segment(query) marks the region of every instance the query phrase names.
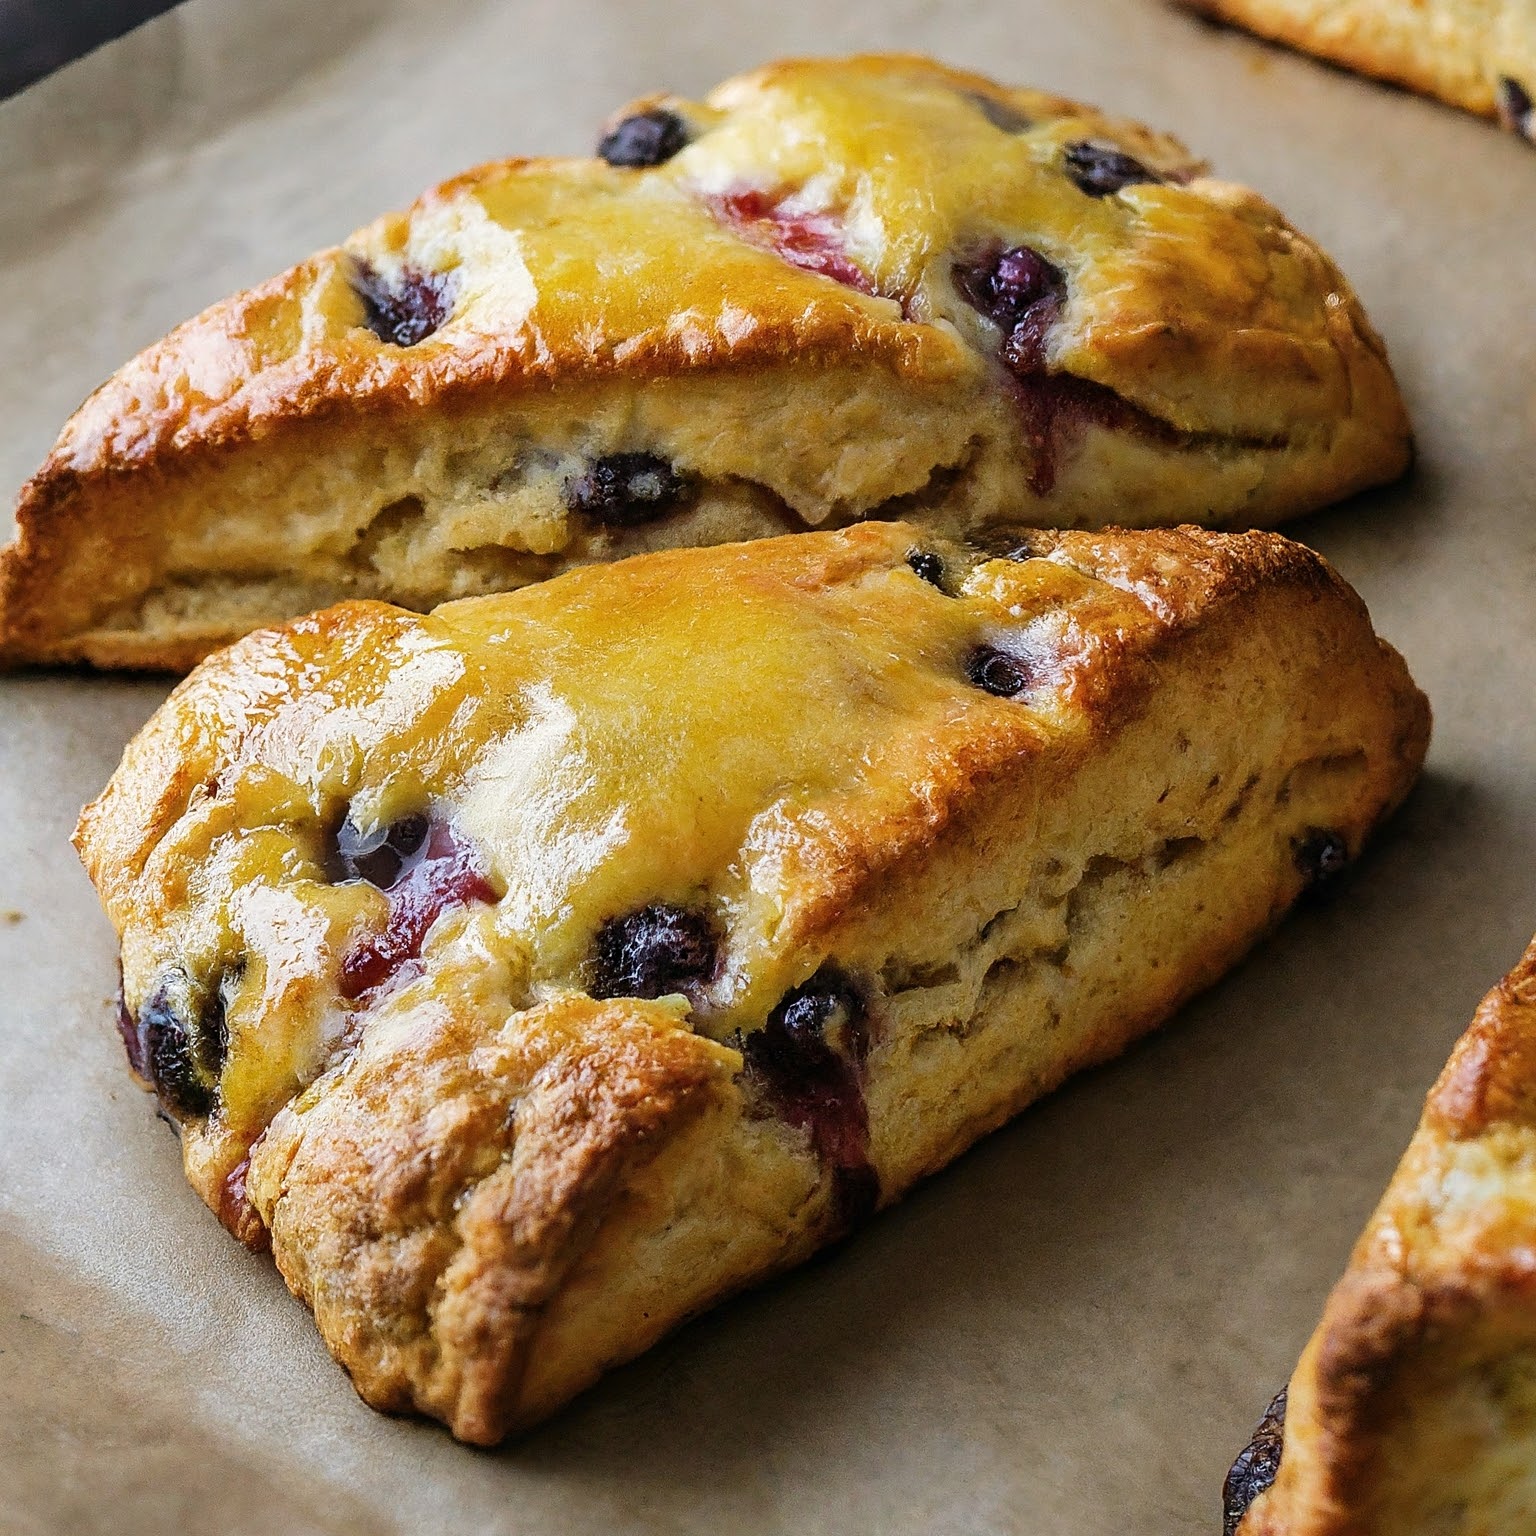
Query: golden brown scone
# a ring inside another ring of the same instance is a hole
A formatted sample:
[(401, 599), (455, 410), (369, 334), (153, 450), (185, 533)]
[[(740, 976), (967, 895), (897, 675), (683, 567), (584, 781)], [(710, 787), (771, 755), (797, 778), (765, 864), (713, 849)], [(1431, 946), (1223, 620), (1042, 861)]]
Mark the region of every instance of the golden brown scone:
[(1484, 116), (1497, 117), (1508, 129), (1536, 142), (1536, 0), (1180, 0), (1192, 10), (1245, 27), (1261, 35), (1374, 76), (1420, 91)]
[(725, 84), (703, 103), (656, 97), (616, 120), (597, 159), (499, 162), (470, 172), (259, 288), (215, 306), (130, 363), (82, 407), (20, 499), (18, 540), (0, 565), (0, 659), (180, 668), (243, 632), (346, 597), (379, 597), (417, 609), (652, 548), (708, 544), (901, 515), (955, 537), (1017, 519), (1055, 525), (1274, 523), (1400, 473), (1409, 456), (1409, 427), (1381, 345), (1339, 270), (1253, 191), (1215, 180), (1174, 140), (1063, 100), (905, 57), (782, 63)]
[(1174, 531), (1015, 535), (1012, 558), (984, 556), (911, 526), (870, 522), (839, 532), (645, 556), (419, 615), (356, 602), (250, 637), (199, 667), (140, 734), (76, 837), (122, 942), (124, 1041), (182, 1130), (189, 1179), (236, 1233), (263, 1242), (370, 1404), (433, 1414), (478, 1443), (529, 1425), (699, 1308), (798, 1260), (1085, 1064), (1111, 1056), (1230, 966), (1308, 884), (1341, 867), (1413, 782), (1427, 741), (1427, 705), (1357, 599), (1316, 554), (1273, 535)]
[(1529, 1536), (1536, 1528), (1536, 946), (1535, 941), (1517, 966), (1485, 999), (1427, 1100), (1420, 1125), (1297, 1367), (1285, 1402), (1271, 1412), (1258, 1447), (1246, 1451), (1227, 1482), (1227, 1530), (1246, 1536)]

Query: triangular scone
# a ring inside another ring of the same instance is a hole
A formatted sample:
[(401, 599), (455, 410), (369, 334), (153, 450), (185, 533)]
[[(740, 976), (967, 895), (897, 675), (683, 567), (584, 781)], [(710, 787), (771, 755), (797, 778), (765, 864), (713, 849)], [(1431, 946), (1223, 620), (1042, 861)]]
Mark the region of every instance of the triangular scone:
[(902, 57), (781, 64), (723, 85), (704, 104), (662, 98), (630, 110), (590, 160), (500, 162), (469, 173), (269, 283), (211, 309), (129, 364), (82, 408), (19, 501), (19, 538), (0, 569), (0, 658), (179, 668), (246, 630), (352, 595), (421, 608), (650, 548), (715, 543), (901, 515), (956, 537), (1017, 516), (1052, 526), (1180, 523), (1267, 525), (1400, 473), (1409, 457), (1409, 427), (1381, 346), (1340, 272), (1254, 192), (1209, 178), (1176, 141), (1065, 101)]
[(1535, 941), (1517, 966), (1485, 999), (1428, 1098), (1418, 1131), (1330, 1299), (1289, 1385), (1227, 1481), (1227, 1530), (1246, 1536), (1529, 1536), (1536, 1528), (1536, 948)]
[(1505, 127), (1536, 143), (1536, 0), (1288, 0), (1182, 0), (1191, 8), (1340, 64), (1433, 96), (1481, 115), (1498, 118)]
[(246, 639), (196, 670), (149, 723), (79, 827), (78, 845), (122, 939), (124, 1041), (182, 1129), (189, 1178), (235, 1232), (272, 1250), (368, 1402), (438, 1415), (465, 1439), (488, 1442), (537, 1419), (700, 1307), (799, 1259), (1084, 1065), (1113, 1055), (1230, 966), (1306, 887), (1343, 866), (1415, 779), (1429, 731), (1426, 703), (1353, 594), (1314, 553), (1274, 535), (1172, 531), (1017, 535), (1009, 557), (986, 557), (910, 526), (870, 522), (845, 531), (649, 555), (418, 616), (380, 604), (352, 603)]

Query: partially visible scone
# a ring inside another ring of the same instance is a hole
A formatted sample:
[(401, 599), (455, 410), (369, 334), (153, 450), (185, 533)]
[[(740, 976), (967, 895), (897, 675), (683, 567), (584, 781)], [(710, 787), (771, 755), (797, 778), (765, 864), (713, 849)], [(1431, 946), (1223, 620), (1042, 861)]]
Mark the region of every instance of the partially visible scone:
[(1534, 941), (1518, 965), (1484, 1000), (1426, 1103), (1421, 1123), (1296, 1369), (1287, 1393), (1227, 1482), (1227, 1531), (1242, 1536), (1527, 1536), (1536, 1529), (1536, 946)]
[(1253, 191), (1211, 178), (1177, 141), (1075, 104), (905, 56), (782, 63), (724, 84), (703, 103), (656, 97), (617, 119), (592, 160), (509, 160), (472, 171), (266, 284), (213, 307), (128, 364), (81, 408), (19, 500), (17, 541), (0, 562), (0, 659), (182, 668), (241, 633), (347, 597), (378, 597), (421, 610), (455, 597), (515, 588), (575, 565), (662, 547), (718, 543), (884, 516), (910, 518), (953, 537), (1019, 518), (1055, 526), (1276, 523), (1401, 472), (1410, 432), (1381, 344), (1336, 266)]
[(76, 836), (122, 942), (123, 1037), (181, 1130), (189, 1179), (232, 1230), (274, 1257), (369, 1403), (441, 1416), (460, 1437), (487, 1443), (534, 1421), (693, 1312), (803, 1257), (1082, 1066), (1113, 1055), (1229, 967), (1305, 888), (1338, 872), (1414, 780), (1427, 742), (1427, 706), (1357, 598), (1315, 554), (1274, 535), (1176, 531), (1018, 535), (994, 558), (903, 525), (867, 523), (845, 531), (641, 557), (419, 616), (378, 604), (352, 603), (249, 638), (199, 667), (140, 734)]
[(1536, 0), (1181, 0), (1191, 8), (1360, 71), (1432, 95), (1481, 115), (1497, 118), (1509, 129), (1536, 143)]

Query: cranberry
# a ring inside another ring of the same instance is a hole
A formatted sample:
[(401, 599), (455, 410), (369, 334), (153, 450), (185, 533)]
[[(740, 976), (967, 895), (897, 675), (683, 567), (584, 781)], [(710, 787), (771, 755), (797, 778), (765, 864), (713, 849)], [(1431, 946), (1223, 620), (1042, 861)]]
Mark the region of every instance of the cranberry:
[(866, 1005), (861, 989), (837, 967), (826, 963), (807, 982), (787, 993), (761, 1029), (744, 1037), (742, 1049), (749, 1081), (770, 1100), (783, 1119), (808, 1133), (814, 1148), (834, 1179), (834, 1197), (842, 1224), (849, 1226), (873, 1210), (879, 1199), (879, 1178), (868, 1162), (868, 1125), (861, 1080), (862, 1063), (867, 1052)]
[(1288, 1392), (1283, 1389), (1272, 1402), (1249, 1444), (1239, 1455), (1227, 1475), (1223, 1491), (1224, 1536), (1234, 1536), (1249, 1506), (1275, 1482), (1281, 1464)]
[(612, 166), (623, 168), (649, 168), (665, 163), (688, 144), (688, 126), (674, 113), (662, 108), (653, 108), (623, 119), (599, 141), (596, 154)]
[(944, 591), (944, 581), (945, 573), (943, 559), (934, 552), (915, 549), (907, 553), (906, 562), (910, 569), (924, 581)]
[(406, 858), (387, 889), (389, 916), (383, 932), (367, 936), (343, 958), (338, 987), (344, 997), (352, 1001), (390, 980), (407, 965), (418, 960), (427, 932), (446, 909), (475, 902), (494, 902), (497, 898), (472, 848), (460, 841), (453, 828), (443, 821), (429, 821), (424, 840)]
[(1293, 856), (1297, 868), (1303, 875), (1309, 888), (1323, 887), (1344, 871), (1349, 861), (1349, 849), (1344, 839), (1335, 831), (1313, 828), (1293, 843)]
[(1501, 121), (1508, 129), (1536, 142), (1536, 103), (1527, 89), (1513, 78), (1505, 76), (1500, 78), (1498, 85), (1498, 110)]
[(1025, 665), (1018, 659), (992, 646), (982, 645), (971, 652), (966, 661), (965, 668), (967, 676), (973, 684), (989, 694), (1004, 698), (1014, 697), (1026, 689), (1030, 681)]
[(732, 227), (744, 240), (773, 252), (796, 267), (825, 276), (865, 294), (876, 294), (875, 284), (847, 254), (842, 241), (843, 227), (835, 215), (824, 212), (790, 212), (763, 191), (748, 189), (712, 199), (710, 204), (717, 217)]
[(339, 879), (361, 879), (383, 890), (388, 890), (396, 883), (408, 859), (419, 851), (428, 834), (429, 822), (425, 815), (417, 813), (408, 815), (390, 824), (365, 833), (358, 830), (349, 813), (337, 831), (334, 876)]
[(635, 997), (653, 999), (708, 980), (715, 970), (718, 935), (709, 914), (659, 902), (605, 922), (596, 935), (592, 996), (600, 998)]
[(1080, 141), (1067, 146), (1064, 152), (1064, 162), (1068, 177), (1082, 192), (1093, 197), (1107, 197), (1132, 184), (1161, 182), (1162, 177), (1127, 153), (1113, 146), (1091, 141)]
[(449, 274), (427, 273), (410, 266), (403, 267), (395, 279), (387, 279), (366, 261), (359, 259), (354, 264), (352, 286), (362, 301), (365, 315), (364, 324), (382, 341), (403, 347), (414, 346), (437, 330), (447, 318), (452, 308), (453, 280)]
[(168, 974), (142, 1006), (133, 1027), (137, 1048), (129, 1044), (130, 1062), (151, 1082), (164, 1109), (178, 1120), (205, 1117), (213, 1108), (217, 1082), (227, 1051), (227, 1027), (222, 979), (200, 987), (179, 969)]
[(664, 515), (691, 493), (692, 483), (665, 460), (651, 453), (627, 452), (596, 458), (585, 471), (567, 483), (565, 498), (570, 511), (587, 515), (605, 524), (628, 526), (644, 523)]

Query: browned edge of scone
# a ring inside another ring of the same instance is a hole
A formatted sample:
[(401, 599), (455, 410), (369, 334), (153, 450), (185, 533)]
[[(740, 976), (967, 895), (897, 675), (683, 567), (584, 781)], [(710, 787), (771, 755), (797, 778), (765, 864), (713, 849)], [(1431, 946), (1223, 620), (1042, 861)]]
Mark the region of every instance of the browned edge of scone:
[[(1446, 1411), (1454, 1433), (1436, 1429), (1425, 1404), (1451, 1404), (1461, 1383), (1482, 1374), (1495, 1405), (1504, 1392), (1516, 1423), (1529, 1397), (1519, 1379), (1502, 1382), (1500, 1366), (1536, 1350), (1536, 1216), (1528, 1188), (1509, 1188), (1536, 1137), (1536, 955), (1535, 940), (1515, 966), (1484, 999), (1426, 1100), (1420, 1124), (1291, 1378), (1227, 1478), (1225, 1515), (1230, 1536), (1350, 1536), (1449, 1529), (1501, 1536), (1524, 1527), (1508, 1508), (1478, 1507), (1478, 1467), (1500, 1453), (1499, 1409), (1470, 1425)], [(1455, 1165), (1457, 1156), (1487, 1152), (1491, 1183), (1484, 1195), (1452, 1190), (1475, 1175)]]
[[(1239, 28), (1327, 63), (1442, 101), (1498, 123), (1508, 131), (1536, 144), (1536, 75), (1524, 82), (1511, 75), (1499, 75), (1496, 80), (1437, 67), (1438, 52), (1433, 37), (1421, 37), (1394, 50), (1384, 49), (1364, 25), (1349, 32), (1337, 29), (1324, 33), (1286, 9), (1260, 0), (1171, 0), (1174, 5), (1210, 22)], [(1429, 24), (1421, 19), (1423, 7), (1405, 7), (1398, 24), (1408, 33)], [(1391, 3), (1379, 6), (1383, 26), (1391, 21)]]

